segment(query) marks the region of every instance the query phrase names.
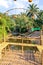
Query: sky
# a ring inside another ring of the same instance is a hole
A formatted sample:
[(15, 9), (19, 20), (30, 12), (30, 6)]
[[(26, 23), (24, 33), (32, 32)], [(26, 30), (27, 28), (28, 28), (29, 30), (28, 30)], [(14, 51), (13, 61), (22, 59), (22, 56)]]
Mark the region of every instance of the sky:
[[(0, 12), (4, 13), (5, 12), (10, 9), (15, 8), (25, 8), (26, 9), (29, 5), (30, 4), (35, 3), (35, 5), (36, 3), (38, 7), (43, 10), (43, 0), (34, 0), (30, 3), (30, 2), (27, 1), (29, 0), (16, 0), (18, 1), (10, 0), (0, 0)], [(11, 14), (16, 13), (17, 13), (21, 11), (24, 11), (22, 10), (24, 9), (20, 10), (21, 9), (17, 10), (16, 9), (9, 12), (10, 14), (13, 13)]]

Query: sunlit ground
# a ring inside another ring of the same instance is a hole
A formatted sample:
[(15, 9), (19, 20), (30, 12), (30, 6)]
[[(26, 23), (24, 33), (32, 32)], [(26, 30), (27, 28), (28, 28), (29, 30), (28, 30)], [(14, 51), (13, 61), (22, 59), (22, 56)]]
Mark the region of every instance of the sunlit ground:
[(0, 61), (0, 65), (41, 65), (41, 56), (39, 52), (29, 51), (24, 51), (22, 54), (21, 50), (9, 50), (11, 49), (7, 50), (6, 51), (2, 53), (2, 59)]

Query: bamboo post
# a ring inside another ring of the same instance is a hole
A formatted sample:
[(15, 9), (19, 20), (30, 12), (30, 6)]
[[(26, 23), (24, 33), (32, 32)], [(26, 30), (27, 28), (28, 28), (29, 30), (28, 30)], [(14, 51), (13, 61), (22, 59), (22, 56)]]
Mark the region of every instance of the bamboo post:
[(41, 59), (42, 63), (41, 61), (42, 64), (40, 65), (43, 65), (43, 51), (42, 49)]
[(42, 29), (40, 32), (40, 45), (42, 45)]
[(0, 60), (2, 58), (2, 54), (0, 50)]
[(43, 25), (42, 28), (40, 36), (41, 40), (40, 39), (40, 44), (43, 45)]
[(22, 47), (22, 54), (23, 52), (23, 45)]
[[(23, 45), (22, 46), (22, 54), (23, 52)], [(23, 39), (22, 38), (22, 42), (23, 44)]]
[(4, 35), (3, 33), (4, 37), (4, 43), (5, 41), (5, 26), (3, 24), (4, 30)]

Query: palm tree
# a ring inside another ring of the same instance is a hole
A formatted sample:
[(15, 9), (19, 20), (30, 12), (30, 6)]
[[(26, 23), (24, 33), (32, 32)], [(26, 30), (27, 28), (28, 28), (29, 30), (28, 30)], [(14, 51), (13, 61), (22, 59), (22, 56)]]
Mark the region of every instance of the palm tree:
[(40, 10), (38, 17), (38, 19), (39, 19), (43, 21), (43, 10)]
[(38, 15), (36, 20), (35, 21), (39, 27), (42, 27), (43, 23), (43, 10), (41, 10)]
[(37, 5), (32, 4), (32, 6), (30, 3), (27, 11), (27, 17), (28, 15), (34, 19), (36, 14), (36, 17), (39, 11), (39, 7), (38, 9)]

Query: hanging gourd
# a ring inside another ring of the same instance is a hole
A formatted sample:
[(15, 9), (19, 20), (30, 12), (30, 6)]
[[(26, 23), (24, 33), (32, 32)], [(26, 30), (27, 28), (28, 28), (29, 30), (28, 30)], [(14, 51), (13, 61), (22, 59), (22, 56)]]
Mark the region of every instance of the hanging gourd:
[(28, 0), (28, 2), (32, 2), (32, 0)]

